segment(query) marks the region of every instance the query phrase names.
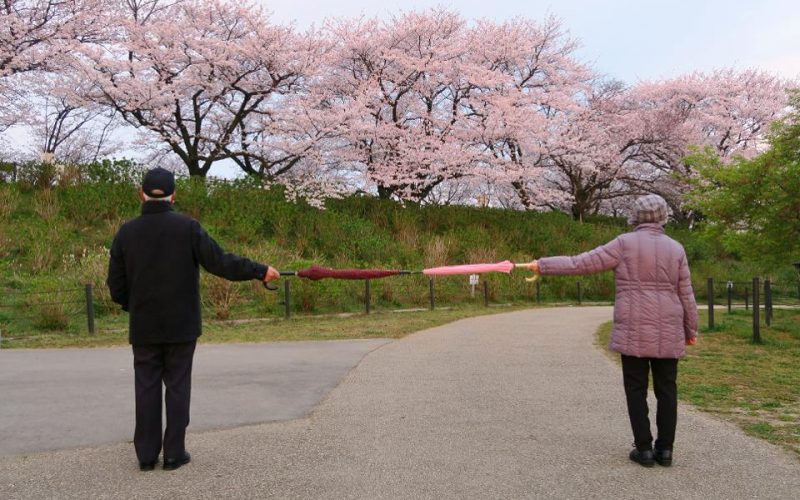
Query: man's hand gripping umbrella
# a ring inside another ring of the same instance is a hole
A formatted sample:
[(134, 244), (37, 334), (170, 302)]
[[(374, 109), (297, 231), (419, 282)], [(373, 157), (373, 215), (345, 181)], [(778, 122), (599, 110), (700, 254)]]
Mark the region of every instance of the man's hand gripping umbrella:
[(279, 287), (271, 282), (278, 280), (282, 275), (289, 274), (287, 273), (279, 272), (278, 270), (270, 266), (269, 266), (262, 281), (262, 284), (267, 290), (274, 291)]

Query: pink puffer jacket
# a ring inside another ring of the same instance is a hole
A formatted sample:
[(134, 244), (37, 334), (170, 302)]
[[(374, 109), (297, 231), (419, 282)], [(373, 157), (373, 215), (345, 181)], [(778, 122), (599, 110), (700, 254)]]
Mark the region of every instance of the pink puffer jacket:
[(679, 358), (685, 356), (685, 341), (697, 336), (698, 315), (685, 252), (680, 244), (667, 236), (659, 223), (639, 224), (632, 232), (622, 234), (607, 244), (585, 253), (573, 257), (563, 256), (538, 259), (542, 275), (573, 275), (594, 273), (613, 269), (615, 273), (616, 295), (614, 310), (614, 324), (610, 345), (611, 349), (626, 355), (647, 358)]

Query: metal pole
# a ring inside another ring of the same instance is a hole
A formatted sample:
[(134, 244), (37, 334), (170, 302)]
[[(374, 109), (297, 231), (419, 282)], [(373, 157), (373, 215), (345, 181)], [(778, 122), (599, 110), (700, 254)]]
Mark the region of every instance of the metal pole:
[(536, 303), (539, 304), (540, 302), (540, 282), (538, 279), (536, 282)]
[(745, 306), (746, 310), (749, 310), (749, 288), (747, 287), (745, 287)]
[(94, 310), (93, 301), (93, 292), (92, 285), (93, 284), (89, 283), (85, 285), (86, 304), (87, 320), (88, 331), (91, 336), (95, 334)]
[(434, 310), (435, 306), (434, 287), (434, 279), (430, 277), (429, 281), (429, 285), (430, 305), (430, 310)]
[(370, 314), (371, 306), (370, 284), (370, 280), (366, 278), (365, 283), (365, 296), (366, 314)]
[(489, 307), (489, 298), (488, 281), (484, 279), (483, 283), (484, 293), (484, 303), (485, 307)]
[(284, 283), (284, 295), (285, 317), (287, 319), (289, 319), (291, 314), (291, 304), (290, 281), (287, 279)]
[(713, 278), (708, 278), (707, 288), (708, 308), (708, 325), (709, 329), (714, 328), (714, 289)]
[(581, 282), (579, 281), (577, 281), (577, 287), (578, 301), (578, 305), (581, 305), (582, 303), (582, 289)]
[(759, 293), (760, 284), (759, 282), (759, 278), (755, 277), (753, 280), (753, 342), (757, 344), (761, 344), (760, 327), (760, 316)]

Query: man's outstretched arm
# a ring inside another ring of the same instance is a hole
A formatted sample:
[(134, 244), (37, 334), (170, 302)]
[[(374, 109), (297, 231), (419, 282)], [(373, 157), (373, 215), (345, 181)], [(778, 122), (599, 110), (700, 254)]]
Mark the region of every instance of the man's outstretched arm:
[(208, 233), (195, 220), (192, 230), (192, 244), (195, 257), (198, 263), (207, 271), (217, 276), (233, 281), (244, 281), (253, 279), (264, 280), (267, 276), (269, 266), (255, 262), (249, 259), (224, 251)]

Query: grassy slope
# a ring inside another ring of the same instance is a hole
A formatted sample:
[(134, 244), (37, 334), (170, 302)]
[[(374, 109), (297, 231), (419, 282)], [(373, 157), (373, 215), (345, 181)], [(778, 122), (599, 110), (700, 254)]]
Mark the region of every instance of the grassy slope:
[[(330, 201), (325, 210), (285, 202), (281, 194), (242, 185), (205, 186), (189, 181), (179, 181), (177, 209), (200, 219), (209, 232), (227, 249), (273, 265), (281, 269), (298, 269), (314, 263), (336, 267), (394, 267), (415, 269), (435, 265), (504, 260), (527, 260), (537, 256), (575, 253), (593, 248), (627, 229), (623, 220), (599, 216), (582, 225), (559, 213), (530, 213), (496, 209), (406, 205), (364, 196)], [(74, 335), (85, 329), (81, 300), (83, 283), (94, 283), (99, 328), (124, 328), (124, 318), (110, 301), (104, 285), (108, 247), (121, 222), (137, 214), (139, 207), (134, 187), (116, 181), (42, 190), (23, 190), (15, 185), (0, 185), (0, 327), (5, 336), (63, 330)], [(282, 294), (268, 294), (253, 283), (233, 284), (203, 273), (202, 283), (206, 318), (279, 317), (283, 312)], [(320, 282), (292, 279), (292, 311), (309, 315), (363, 310), (364, 283), (327, 280)], [(743, 281), (755, 273), (755, 266), (732, 261), (718, 251), (714, 243), (684, 229), (670, 228), (670, 234), (686, 246), (699, 292), (704, 290), (704, 277), (710, 275)], [(425, 307), (428, 302), (428, 282), (421, 276), (391, 278), (372, 282), (371, 296), (375, 309)], [(530, 303), (534, 289), (517, 273), (510, 275), (486, 275), (492, 303)], [(465, 276), (436, 279), (437, 304), (444, 305), (466, 305), (481, 302), (471, 297)], [(576, 278), (552, 278), (543, 281), (541, 291), (543, 301), (576, 301)], [(584, 300), (608, 300), (614, 292), (611, 273), (581, 277)], [(59, 295), (27, 294), (32, 291), (71, 289)], [(48, 302), (72, 302), (62, 306)]]

